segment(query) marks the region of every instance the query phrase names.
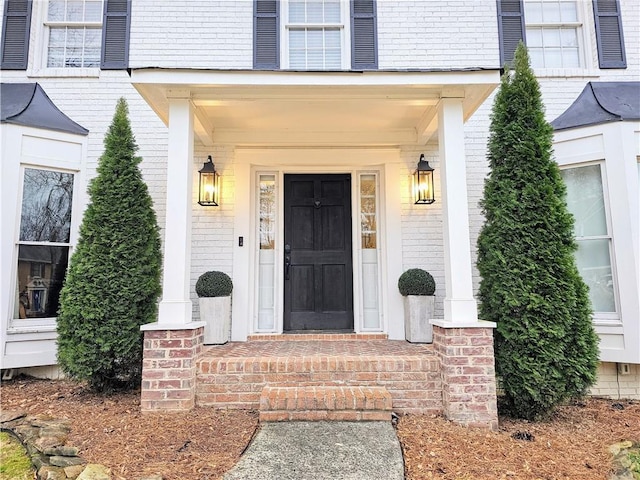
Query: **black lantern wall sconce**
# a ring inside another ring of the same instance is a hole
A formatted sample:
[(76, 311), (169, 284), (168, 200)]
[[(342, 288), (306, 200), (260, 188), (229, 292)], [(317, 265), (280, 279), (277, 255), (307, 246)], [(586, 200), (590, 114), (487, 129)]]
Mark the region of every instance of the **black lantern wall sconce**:
[(423, 154), (421, 154), (417, 167), (412, 176), (413, 182), (413, 186), (414, 204), (431, 204), (435, 202), (433, 173), (434, 169), (430, 167)]
[(199, 171), (199, 195), (198, 204), (205, 206), (219, 206), (219, 196), (220, 190), (219, 179), (219, 175), (214, 166), (211, 155), (209, 155), (207, 161)]

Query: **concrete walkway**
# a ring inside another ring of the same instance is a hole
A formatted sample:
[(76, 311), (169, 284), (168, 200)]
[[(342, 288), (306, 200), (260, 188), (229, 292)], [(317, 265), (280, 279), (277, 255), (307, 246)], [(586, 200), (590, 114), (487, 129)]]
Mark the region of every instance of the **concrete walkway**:
[(390, 422), (335, 422), (283, 422), (263, 424), (237, 465), (224, 476), (225, 480), (404, 480), (404, 466), (400, 444), (393, 428)]

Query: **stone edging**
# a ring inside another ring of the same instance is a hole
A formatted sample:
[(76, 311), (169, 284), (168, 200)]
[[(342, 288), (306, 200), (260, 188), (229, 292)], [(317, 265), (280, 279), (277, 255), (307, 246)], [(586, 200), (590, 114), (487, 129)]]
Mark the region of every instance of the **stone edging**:
[(78, 456), (78, 448), (65, 445), (70, 429), (70, 421), (45, 417), (28, 416), (25, 412), (1, 412), (0, 417), (0, 430), (10, 433), (23, 444), (31, 461), (37, 472), (37, 480), (112, 480), (110, 469), (102, 465), (88, 464), (85, 460)]

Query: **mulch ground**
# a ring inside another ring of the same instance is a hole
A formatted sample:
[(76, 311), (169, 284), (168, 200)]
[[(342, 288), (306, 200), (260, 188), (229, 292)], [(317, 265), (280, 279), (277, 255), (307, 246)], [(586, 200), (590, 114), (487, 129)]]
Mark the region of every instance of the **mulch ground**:
[[(207, 408), (197, 408), (187, 413), (141, 414), (139, 402), (139, 392), (119, 393), (108, 397), (92, 394), (82, 385), (67, 381), (47, 381), (21, 377), (1, 383), (1, 410), (22, 410), (29, 414), (71, 419), (72, 430), (67, 443), (81, 449), (80, 454), (88, 461), (109, 466), (117, 479), (134, 480), (146, 475), (159, 474), (166, 480), (201, 480), (218, 479), (235, 464), (251, 439), (258, 425), (257, 411), (220, 411)], [(581, 404), (561, 407), (550, 421), (537, 423), (501, 419), (499, 433), (466, 429), (438, 417), (413, 415), (401, 417), (396, 429), (404, 451), (407, 480), (444, 479), (602, 480), (607, 478), (612, 468), (612, 458), (607, 449), (610, 444), (625, 440), (640, 441), (640, 402), (590, 399)]]

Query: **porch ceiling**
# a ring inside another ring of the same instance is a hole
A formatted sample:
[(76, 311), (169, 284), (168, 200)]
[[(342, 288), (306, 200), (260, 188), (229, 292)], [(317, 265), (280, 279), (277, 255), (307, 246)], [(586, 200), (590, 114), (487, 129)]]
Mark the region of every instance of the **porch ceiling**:
[(285, 72), (137, 69), (131, 72), (133, 85), (164, 122), (168, 124), (169, 98), (191, 98), (195, 106), (195, 134), (203, 145), (226, 144), (253, 146), (334, 146), (426, 144), (438, 130), (438, 105), (441, 98), (462, 98), (465, 122), (499, 84), (499, 72), (495, 70), (476, 70), (421, 72)]

